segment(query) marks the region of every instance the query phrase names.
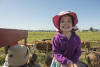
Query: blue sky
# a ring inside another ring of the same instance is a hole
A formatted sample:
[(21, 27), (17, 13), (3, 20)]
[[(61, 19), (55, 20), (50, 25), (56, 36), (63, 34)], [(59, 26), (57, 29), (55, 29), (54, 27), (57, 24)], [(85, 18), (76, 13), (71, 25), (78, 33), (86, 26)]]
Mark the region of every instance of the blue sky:
[(41, 29), (46, 30), (50, 29), (54, 30), (56, 29), (53, 25), (52, 21), (52, 17), (57, 14), (61, 11), (65, 10), (69, 10), (77, 13), (79, 22), (77, 25), (79, 29), (89, 29), (91, 27), (98, 29), (100, 29), (100, 0), (0, 0), (0, 28), (8, 28), (19, 29), (36, 30)]

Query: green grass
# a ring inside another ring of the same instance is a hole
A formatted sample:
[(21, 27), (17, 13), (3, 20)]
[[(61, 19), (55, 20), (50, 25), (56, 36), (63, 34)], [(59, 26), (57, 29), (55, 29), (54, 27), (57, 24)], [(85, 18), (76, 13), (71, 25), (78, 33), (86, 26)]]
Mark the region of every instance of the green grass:
[[(29, 33), (28, 38), (28, 43), (31, 43), (35, 40), (40, 40), (50, 38), (52, 39), (53, 37), (56, 33), (57, 32), (29, 32), (28, 35)], [(77, 32), (76, 31), (77, 35), (79, 35), (82, 41), (95, 40), (100, 40), (100, 32)]]
[(55, 34), (55, 32), (29, 32), (28, 35), (29, 33), (28, 38), (28, 43), (31, 43), (36, 40), (39, 40), (51, 38), (52, 39)]
[(78, 32), (76, 33), (80, 36), (81, 40), (85, 41), (90, 40), (100, 40), (100, 32)]
[(1, 66), (4, 62), (5, 57), (5, 53), (4, 48), (0, 48), (0, 64)]

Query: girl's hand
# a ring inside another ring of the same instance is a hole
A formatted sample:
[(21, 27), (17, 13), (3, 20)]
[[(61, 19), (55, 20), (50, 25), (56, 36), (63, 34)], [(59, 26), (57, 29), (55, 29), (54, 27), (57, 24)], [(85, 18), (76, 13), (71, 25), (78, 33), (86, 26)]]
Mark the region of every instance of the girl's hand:
[(77, 64), (73, 64), (74, 67), (78, 67), (78, 65)]
[(70, 62), (67, 66), (67, 67), (71, 67), (71, 63)]
[(72, 63), (73, 63), (71, 60), (70, 63), (66, 66), (68, 67), (72, 67)]
[(72, 61), (70, 61), (70, 63), (66, 65), (62, 64), (61, 65), (60, 67), (72, 67)]

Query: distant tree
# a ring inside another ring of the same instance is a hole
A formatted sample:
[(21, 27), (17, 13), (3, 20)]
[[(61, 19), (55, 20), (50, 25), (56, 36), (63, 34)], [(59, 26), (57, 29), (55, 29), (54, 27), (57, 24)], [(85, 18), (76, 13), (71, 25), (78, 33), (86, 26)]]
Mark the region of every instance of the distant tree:
[(94, 30), (93, 27), (90, 27), (90, 31), (94, 32), (92, 31)]
[(98, 29), (95, 30), (98, 31)]

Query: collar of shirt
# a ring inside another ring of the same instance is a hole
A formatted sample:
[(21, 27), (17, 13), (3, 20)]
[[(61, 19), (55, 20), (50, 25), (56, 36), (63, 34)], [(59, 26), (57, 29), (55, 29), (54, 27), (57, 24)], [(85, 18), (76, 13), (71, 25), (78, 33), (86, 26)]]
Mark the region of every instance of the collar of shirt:
[(56, 34), (58, 38), (59, 37), (61, 39), (65, 39), (70, 40), (75, 36), (75, 32), (72, 32), (70, 39), (69, 39), (65, 36), (64, 36), (60, 33), (59, 32)]

